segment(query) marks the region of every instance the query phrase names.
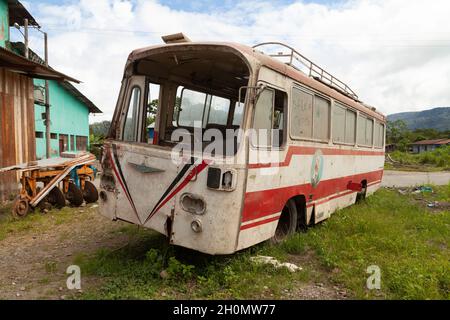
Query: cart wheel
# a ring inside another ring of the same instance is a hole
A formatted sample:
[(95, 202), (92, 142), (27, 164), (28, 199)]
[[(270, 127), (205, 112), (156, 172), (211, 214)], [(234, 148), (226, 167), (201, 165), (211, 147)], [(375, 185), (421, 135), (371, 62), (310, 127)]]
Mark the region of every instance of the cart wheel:
[(66, 199), (74, 206), (81, 206), (83, 202), (83, 194), (82, 192), (74, 183), (70, 182), (69, 184), (68, 191), (66, 194)]
[(62, 191), (57, 187), (54, 187), (50, 192), (47, 197), (47, 201), (52, 205), (58, 209), (59, 209), (63, 208), (66, 204), (66, 200), (64, 195)]
[(19, 218), (22, 218), (26, 216), (29, 212), (30, 207), (29, 206), (28, 200), (24, 199), (19, 196), (18, 196), (15, 201), (14, 203), (13, 210), (13, 215)]
[(83, 197), (87, 204), (88, 203), (94, 203), (98, 201), (99, 196), (98, 191), (93, 183), (89, 181), (85, 181), (85, 184), (83, 192)]

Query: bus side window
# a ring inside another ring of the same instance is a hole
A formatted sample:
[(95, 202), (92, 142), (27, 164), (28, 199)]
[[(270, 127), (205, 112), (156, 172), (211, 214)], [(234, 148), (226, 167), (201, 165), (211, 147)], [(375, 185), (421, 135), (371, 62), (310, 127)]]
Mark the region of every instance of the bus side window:
[(285, 112), (287, 105), (287, 96), (284, 92), (276, 90), (275, 94), (274, 117), (273, 121), (272, 142), (272, 147), (278, 148), (282, 146), (284, 142), (284, 138), (286, 130), (285, 129), (285, 118), (286, 112)]
[(313, 103), (313, 95), (312, 95), (294, 87), (292, 91), (292, 100), (291, 121), (290, 119), (291, 127), (291, 133), (292, 137), (297, 138), (312, 138), (312, 119), (313, 111), (312, 113)]
[(242, 103), (236, 102), (236, 103), (233, 116), (233, 120), (232, 125), (235, 126), (240, 126), (242, 122), (244, 110), (244, 104)]
[(367, 118), (361, 115), (358, 116), (357, 131), (357, 142), (359, 146), (365, 145), (366, 135), (365, 137), (366, 131), (366, 120)]
[(357, 139), (358, 141), (358, 145), (363, 146), (372, 147), (373, 141), (373, 120), (359, 114), (358, 119), (358, 135)]
[(285, 132), (284, 128), (286, 109), (286, 93), (278, 90), (269, 89), (267, 88), (260, 94), (255, 108), (253, 129), (255, 129), (254, 136), (252, 140), (254, 146), (267, 147), (282, 147), (284, 140)]
[(127, 114), (124, 125), (123, 136), (123, 141), (130, 142), (135, 142), (137, 139), (137, 131), (138, 111), (141, 98), (141, 89), (137, 86), (132, 89)]
[(333, 107), (333, 142), (338, 143), (355, 144), (355, 135), (356, 117), (356, 113), (353, 111), (348, 109), (339, 103), (335, 103)]
[(378, 120), (375, 124), (375, 128), (374, 143), (375, 147), (380, 148), (382, 148), (384, 144), (384, 125), (381, 123), (379, 123)]
[(345, 142), (354, 145), (356, 141), (356, 113), (353, 111), (347, 109), (346, 114), (345, 135)]
[(155, 129), (156, 125), (155, 123), (158, 110), (161, 87), (159, 84), (150, 83), (149, 81), (148, 86), (148, 95), (146, 113), (144, 131), (144, 136), (143, 141), (147, 143), (153, 143), (155, 136)]
[(271, 89), (266, 89), (261, 92), (255, 107), (254, 120), (253, 128), (255, 129), (253, 142), (255, 146), (266, 146), (266, 147), (271, 145), (271, 132), (273, 120), (274, 103), (274, 99), (275, 91)]
[(314, 96), (313, 119), (313, 138), (318, 140), (325, 141), (329, 139), (329, 130), (330, 108), (331, 105), (329, 100), (324, 99), (318, 96)]

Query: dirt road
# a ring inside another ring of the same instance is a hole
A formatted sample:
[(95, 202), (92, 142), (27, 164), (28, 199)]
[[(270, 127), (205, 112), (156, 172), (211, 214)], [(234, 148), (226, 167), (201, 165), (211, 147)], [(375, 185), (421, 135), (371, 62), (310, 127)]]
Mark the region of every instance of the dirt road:
[(426, 184), (445, 185), (450, 182), (450, 172), (417, 172), (395, 171), (386, 170), (383, 177), (382, 186), (389, 187), (407, 187)]

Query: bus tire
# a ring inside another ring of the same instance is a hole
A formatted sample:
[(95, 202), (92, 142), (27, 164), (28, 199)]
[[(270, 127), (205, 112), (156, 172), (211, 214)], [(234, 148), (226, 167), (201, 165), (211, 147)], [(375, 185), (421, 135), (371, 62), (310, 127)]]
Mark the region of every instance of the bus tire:
[(289, 236), (295, 233), (297, 228), (297, 219), (298, 221), (297, 207), (294, 199), (290, 199), (287, 203), (283, 209), (282, 213), (278, 221), (278, 224), (274, 236), (270, 239), (271, 243), (276, 244), (280, 243), (286, 239)]

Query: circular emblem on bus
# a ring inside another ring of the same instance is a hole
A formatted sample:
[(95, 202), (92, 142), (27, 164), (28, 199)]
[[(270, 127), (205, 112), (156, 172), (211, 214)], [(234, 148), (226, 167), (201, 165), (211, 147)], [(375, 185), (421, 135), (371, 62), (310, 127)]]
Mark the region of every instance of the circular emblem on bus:
[(323, 155), (321, 151), (317, 150), (314, 155), (313, 158), (311, 169), (311, 185), (315, 188), (319, 183), (322, 177), (323, 169)]

